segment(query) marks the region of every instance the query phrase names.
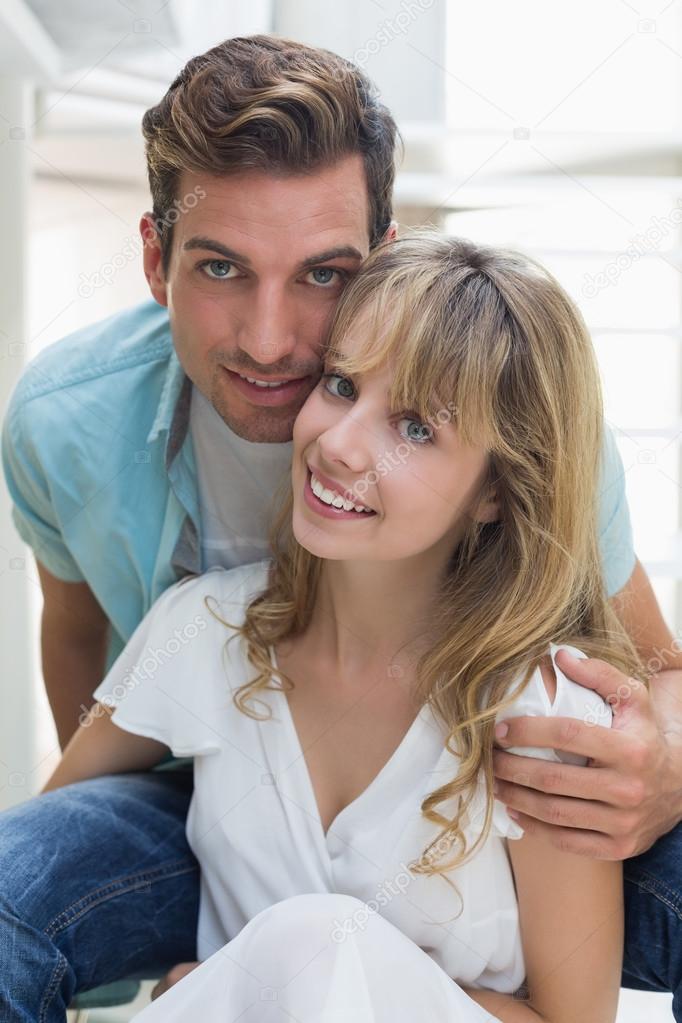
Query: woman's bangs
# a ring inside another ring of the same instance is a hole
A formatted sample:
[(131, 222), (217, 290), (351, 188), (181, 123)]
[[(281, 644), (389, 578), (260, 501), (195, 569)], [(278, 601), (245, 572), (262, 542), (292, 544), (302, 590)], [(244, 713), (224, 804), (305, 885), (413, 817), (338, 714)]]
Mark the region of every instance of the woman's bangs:
[[(440, 410), (452, 410), (457, 367), (439, 331), (441, 320), (436, 309), (423, 300), (415, 302), (406, 283), (401, 287), (377, 288), (369, 299), (347, 318), (342, 316), (336, 321), (328, 352), (328, 359), (339, 369), (351, 376), (369, 373), (385, 365), (390, 366), (392, 377), (389, 399), (391, 412), (412, 411), (425, 420), (435, 417)], [(343, 338), (351, 339), (350, 350), (341, 351), (338, 346)], [(360, 320), (363, 326), (361, 337), (357, 328)]]
[(405, 332), (401, 327), (402, 316), (394, 316), (390, 310), (393, 302), (386, 289), (379, 286), (370, 298), (355, 308), (344, 308), (336, 320), (328, 349), (328, 358), (339, 368), (351, 375), (368, 373), (392, 361), (393, 353), (400, 348)]

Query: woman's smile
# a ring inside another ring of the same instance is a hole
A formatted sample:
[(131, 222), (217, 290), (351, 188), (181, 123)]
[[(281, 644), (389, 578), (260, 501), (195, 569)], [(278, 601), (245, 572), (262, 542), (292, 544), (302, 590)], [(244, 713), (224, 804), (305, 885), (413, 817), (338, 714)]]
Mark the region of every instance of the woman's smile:
[[(304, 490), (304, 499), (307, 505), (318, 514), (327, 518), (346, 519), (356, 519), (375, 517), (377, 512), (343, 498), (339, 491), (328, 488), (307, 468)], [(332, 499), (344, 502), (340, 507), (331, 503)]]

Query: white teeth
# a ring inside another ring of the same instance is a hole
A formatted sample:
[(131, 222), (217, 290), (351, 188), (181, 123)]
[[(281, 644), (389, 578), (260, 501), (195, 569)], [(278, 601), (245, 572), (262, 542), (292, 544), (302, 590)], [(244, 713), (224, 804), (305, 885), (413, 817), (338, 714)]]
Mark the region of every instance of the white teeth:
[(364, 512), (371, 513), (372, 510), (361, 505), (357, 505), (350, 501), (343, 498), (334, 492), (324, 487), (318, 479), (311, 473), (311, 488), (315, 496), (327, 504), (346, 511), (354, 510), (358, 512)]
[(283, 386), (281, 385), (287, 381), (277, 382), (268, 382), (259, 380), (238, 374), (241, 378), (257, 386), (265, 388), (269, 388)]

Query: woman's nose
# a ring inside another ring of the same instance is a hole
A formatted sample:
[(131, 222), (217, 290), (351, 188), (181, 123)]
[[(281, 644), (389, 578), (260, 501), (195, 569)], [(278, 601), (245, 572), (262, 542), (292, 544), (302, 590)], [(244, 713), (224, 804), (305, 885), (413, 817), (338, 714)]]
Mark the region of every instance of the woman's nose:
[(377, 443), (376, 434), (367, 423), (351, 413), (347, 413), (326, 429), (318, 438), (318, 445), (323, 457), (331, 467), (332, 463), (342, 464), (355, 475), (363, 474), (374, 468), (378, 459), (376, 451)]

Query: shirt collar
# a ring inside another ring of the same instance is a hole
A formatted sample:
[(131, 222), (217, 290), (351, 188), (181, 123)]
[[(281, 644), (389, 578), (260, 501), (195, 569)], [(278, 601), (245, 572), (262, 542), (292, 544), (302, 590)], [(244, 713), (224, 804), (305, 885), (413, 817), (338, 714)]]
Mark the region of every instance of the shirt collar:
[[(147, 437), (147, 445), (156, 440), (162, 432), (167, 432), (166, 449), (166, 466), (177, 451), (186, 435), (189, 422), (189, 395), (191, 391), (191, 383), (172, 348), (155, 420)], [(169, 442), (172, 437), (174, 441), (172, 453), (169, 449)]]

